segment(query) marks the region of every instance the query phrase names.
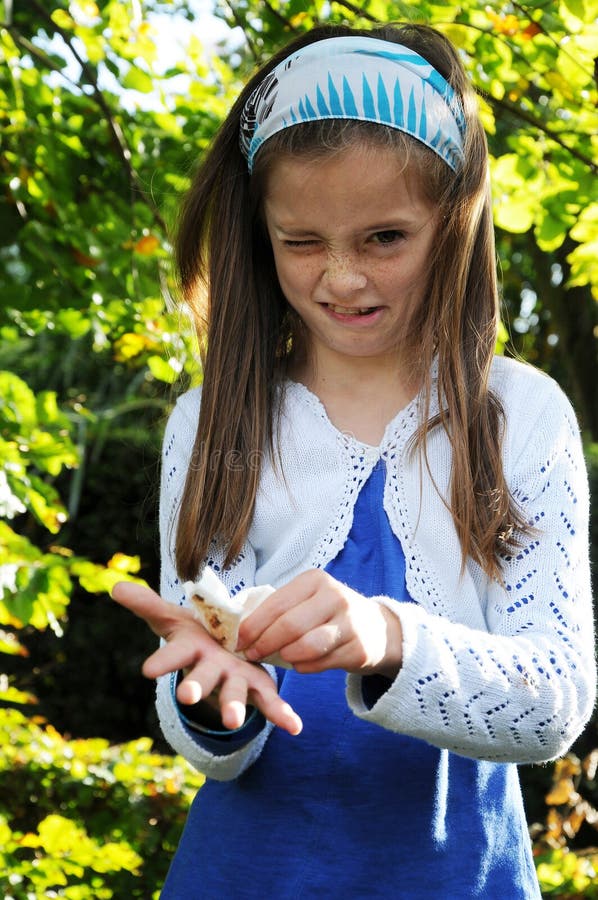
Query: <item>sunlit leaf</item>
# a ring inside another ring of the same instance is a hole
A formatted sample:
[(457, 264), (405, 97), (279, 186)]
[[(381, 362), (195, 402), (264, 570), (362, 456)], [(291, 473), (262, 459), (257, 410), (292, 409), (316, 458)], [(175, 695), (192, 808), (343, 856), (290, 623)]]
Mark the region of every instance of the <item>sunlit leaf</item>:
[(568, 777), (564, 777), (559, 779), (545, 797), (546, 804), (551, 805), (559, 805), (574, 802), (577, 796), (572, 780)]
[(135, 244), (134, 247), (135, 252), (144, 255), (149, 256), (153, 254), (160, 245), (159, 239), (154, 235), (146, 235), (138, 240)]
[(79, 580), (82, 587), (89, 593), (110, 593), (117, 582), (126, 580), (145, 585), (147, 584), (143, 579), (135, 578), (133, 573), (138, 570), (136, 557), (129, 557), (119, 554), (115, 564), (104, 566), (87, 561), (75, 561), (71, 567), (71, 571)]
[(498, 14), (493, 11), (491, 7), (487, 6), (486, 11), (488, 18), (492, 24), (493, 29), (498, 33), (511, 36), (517, 33), (520, 29), (520, 22), (517, 16), (513, 14)]
[(36, 696), (29, 692), (23, 691), (11, 686), (4, 686), (0, 677), (0, 702), (5, 703), (17, 704), (21, 705), (36, 704), (39, 702)]
[[(25, 646), (19, 642), (15, 634), (0, 629), (0, 653), (16, 656), (27, 657), (30, 653)], [(14, 687), (6, 690), (2, 690), (2, 684), (0, 678), (0, 694), (6, 700), (10, 699), (9, 694), (12, 694), (13, 698), (16, 694), (20, 694)], [(24, 700), (17, 700), (14, 702), (31, 702)], [(21, 696), (28, 696), (24, 694)]]
[(124, 88), (139, 91), (145, 93), (151, 92), (154, 88), (154, 83), (150, 75), (139, 68), (135, 66), (131, 66), (129, 70), (123, 79), (122, 83)]
[(181, 367), (176, 363), (176, 359), (168, 361), (156, 355), (154, 355), (148, 358), (147, 364), (153, 376), (160, 381), (167, 383), (174, 383), (180, 375)]
[(75, 26), (75, 22), (68, 12), (62, 9), (55, 9), (52, 13), (52, 20), (61, 28), (67, 30), (72, 30)]
[(141, 567), (141, 561), (139, 556), (128, 556), (122, 553), (116, 553), (107, 563), (108, 568), (112, 569), (121, 573), (138, 573)]
[(131, 359), (139, 355), (148, 349), (155, 342), (150, 342), (146, 335), (131, 332), (127, 332), (115, 342), (114, 346), (115, 358), (120, 361)]

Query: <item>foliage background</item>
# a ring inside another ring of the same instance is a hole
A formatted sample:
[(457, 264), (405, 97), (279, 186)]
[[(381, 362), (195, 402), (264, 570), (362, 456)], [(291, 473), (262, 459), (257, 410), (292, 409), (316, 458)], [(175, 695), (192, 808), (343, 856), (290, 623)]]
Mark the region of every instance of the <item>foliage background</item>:
[[(155, 640), (111, 604), (105, 592), (116, 579), (130, 577), (158, 583), (155, 495), (161, 430), (173, 394), (201, 377), (196, 368), (193, 335), (172, 297), (168, 239), (180, 193), (247, 74), (276, 47), (319, 21), (428, 21), (445, 31), (460, 48), (478, 91), (490, 146), (496, 222), (505, 307), (504, 350), (522, 355), (555, 376), (572, 398), (584, 430), (594, 498), (598, 495), (598, 203), (596, 197), (598, 0), (486, 4), (471, 0), (459, 4), (245, 0), (217, 3), (225, 43), (211, 49), (205, 20), (192, 0), (53, 0), (6, 0), (0, 7), (0, 659), (0, 888), (5, 897), (156, 897), (192, 794), (202, 781), (160, 741), (152, 710), (152, 688), (137, 673)], [(545, 896), (598, 897), (596, 831), (598, 732), (594, 720), (564, 761), (521, 771), (539, 872)], [(595, 514), (592, 541), (596, 566), (598, 539)]]

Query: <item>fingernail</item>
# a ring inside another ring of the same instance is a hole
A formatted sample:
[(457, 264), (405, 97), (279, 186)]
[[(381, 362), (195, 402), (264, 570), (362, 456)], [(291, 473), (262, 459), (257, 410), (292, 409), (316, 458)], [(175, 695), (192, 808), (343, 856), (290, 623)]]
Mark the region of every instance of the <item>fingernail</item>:
[(246, 658), (246, 659), (252, 662), (257, 661), (260, 657), (260, 655), (255, 648), (250, 648), (243, 652)]
[(301, 732), (303, 728), (303, 723), (299, 716), (295, 714), (294, 719), (294, 726), (292, 732), (293, 736), (298, 736)]

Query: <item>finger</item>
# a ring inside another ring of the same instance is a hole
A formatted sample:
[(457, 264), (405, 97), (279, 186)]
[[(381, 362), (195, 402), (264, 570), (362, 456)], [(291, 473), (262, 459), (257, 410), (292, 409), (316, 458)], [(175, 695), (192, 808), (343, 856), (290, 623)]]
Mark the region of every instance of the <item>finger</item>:
[(343, 648), (339, 650), (334, 650), (327, 655), (295, 662), (292, 665), (294, 670), (299, 674), (316, 674), (330, 670), (340, 670), (351, 671), (350, 667), (351, 655)]
[(253, 644), (267, 629), (289, 609), (299, 601), (296, 595), (289, 591), (287, 586), (276, 591), (264, 600), (250, 615), (243, 619), (240, 625), (236, 650), (241, 651)]
[(194, 655), (191, 647), (185, 647), (181, 648), (180, 644), (173, 645), (169, 644), (164, 644), (151, 654), (144, 662), (142, 666), (142, 674), (149, 679), (156, 679), (171, 672), (176, 672), (192, 665), (194, 661)]
[(339, 644), (340, 630), (334, 623), (336, 608), (336, 597), (329, 592), (323, 592), (292, 608), (272, 623), (244, 653), (251, 662), (265, 659), (276, 653), (280, 653), (286, 661), (293, 663), (294, 657), (287, 656), (286, 650), (291, 646), (300, 651), (299, 658), (303, 659), (303, 650), (307, 653), (307, 658), (322, 655)]
[(165, 602), (156, 592), (145, 586), (132, 582), (122, 581), (115, 584), (111, 591), (111, 597), (121, 605), (143, 618), (154, 613)]
[(206, 642), (203, 631), (197, 626), (192, 626), (187, 630), (180, 629), (175, 638), (163, 644), (146, 659), (142, 668), (143, 675), (148, 678), (157, 678), (167, 673), (193, 667), (204, 649)]
[(179, 684), (177, 690), (177, 699), (184, 704), (193, 704), (211, 696), (219, 685), (222, 674), (221, 669), (208, 662), (202, 660), (191, 668)]
[[(221, 675), (218, 699), (221, 718), (225, 728), (234, 729), (240, 727), (245, 722), (247, 703), (256, 706), (266, 718), (292, 735), (298, 735), (302, 729), (302, 720), (289, 705), (278, 696), (275, 684), (265, 670), (260, 667), (241, 664), (241, 671)], [(206, 676), (199, 674), (203, 689), (202, 698), (208, 699), (207, 692), (216, 679), (207, 681)], [(193, 679), (198, 672), (192, 673), (180, 683), (179, 690), (188, 678)], [(189, 696), (197, 702), (198, 696), (190, 692)], [(209, 694), (214, 697), (214, 687)], [(201, 669), (204, 673), (209, 670)]]
[(265, 717), (275, 725), (281, 728), (294, 736), (298, 735), (302, 731), (303, 724), (301, 719), (289, 704), (282, 700), (273, 688), (272, 693), (268, 692), (264, 693), (255, 691), (251, 692), (249, 696), (251, 702), (258, 707)]
[(120, 605), (132, 612), (140, 618), (144, 619), (151, 629), (160, 636), (164, 636), (173, 620), (183, 618), (193, 619), (191, 611), (167, 602), (154, 591), (147, 587), (131, 582), (118, 582), (112, 589), (111, 596)]
[[(328, 660), (333, 652), (340, 658), (338, 651), (343, 646), (343, 640), (341, 628), (336, 622), (332, 621), (315, 627), (303, 634), (296, 640), (282, 647), (280, 652), (284, 660), (294, 666), (299, 663), (309, 662), (319, 660)], [(333, 667), (328, 664), (327, 667)]]
[(219, 695), (220, 709), (222, 721), (225, 727), (229, 729), (235, 729), (241, 727), (245, 721), (248, 692), (248, 686), (247, 681), (242, 675), (233, 675), (222, 684)]
[(240, 625), (237, 650), (242, 650), (254, 643), (259, 637), (273, 622), (295, 606), (300, 605), (311, 597), (315, 593), (323, 578), (327, 577), (324, 573), (318, 570), (311, 570), (297, 576), (285, 585), (278, 589), (259, 605)]

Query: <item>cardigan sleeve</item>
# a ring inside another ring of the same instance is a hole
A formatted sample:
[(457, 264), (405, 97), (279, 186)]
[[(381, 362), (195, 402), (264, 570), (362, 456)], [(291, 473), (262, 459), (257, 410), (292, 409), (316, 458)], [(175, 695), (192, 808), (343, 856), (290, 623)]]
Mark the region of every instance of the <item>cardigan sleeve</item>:
[(577, 422), (566, 396), (557, 387), (549, 392), (538, 414), (526, 423), (520, 415), (510, 466), (509, 487), (535, 532), (520, 536), (520, 546), (501, 560), (504, 583), (481, 581), (486, 628), (454, 622), (415, 603), (400, 604), (383, 598), (401, 620), (404, 637), (403, 668), (388, 690), (369, 708), (364, 701), (362, 678), (349, 674), (346, 693), (351, 708), (361, 718), (470, 757), (501, 761), (537, 763), (562, 755), (579, 734), (593, 710), (596, 679), (588, 531), (589, 503), (587, 476)]
[[(181, 396), (168, 421), (163, 442), (160, 498), (161, 592), (163, 599), (184, 606), (186, 602), (183, 586), (177, 575), (174, 552), (178, 511), (195, 437), (200, 398), (199, 389)], [(176, 673), (170, 673), (157, 680), (156, 706), (159, 720), (164, 736), (173, 749), (205, 775), (217, 780), (228, 780), (234, 778), (251, 765), (259, 755), (273, 726), (268, 721), (257, 734), (249, 729), (247, 741), (243, 742), (243, 729), (238, 731), (235, 738), (214, 752), (214, 741), (206, 740), (186, 725), (179, 709), (175, 694)], [(215, 545), (207, 563), (218, 571), (232, 593), (254, 583), (255, 559), (251, 546), (247, 544), (233, 566), (225, 571), (222, 566), (222, 555)], [(266, 667), (272, 678), (277, 681), (274, 667)]]

